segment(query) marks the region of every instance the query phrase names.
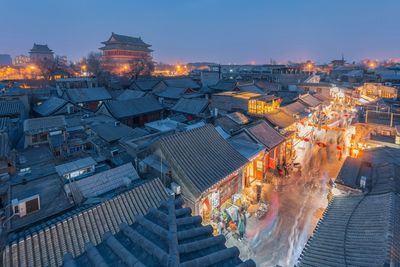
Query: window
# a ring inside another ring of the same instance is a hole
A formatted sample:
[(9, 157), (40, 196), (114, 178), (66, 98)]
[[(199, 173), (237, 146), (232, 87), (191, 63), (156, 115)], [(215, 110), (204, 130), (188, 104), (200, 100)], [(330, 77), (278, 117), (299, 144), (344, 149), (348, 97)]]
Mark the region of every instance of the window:
[(257, 171), (261, 171), (262, 173), (263, 169), (263, 162), (261, 160), (257, 160), (256, 163), (256, 165)]

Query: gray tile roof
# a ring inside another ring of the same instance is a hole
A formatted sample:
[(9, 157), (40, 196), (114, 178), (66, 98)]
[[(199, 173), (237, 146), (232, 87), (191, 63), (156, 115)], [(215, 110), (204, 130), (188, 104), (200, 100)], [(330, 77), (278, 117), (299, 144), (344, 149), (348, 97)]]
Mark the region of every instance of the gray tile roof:
[(36, 133), (49, 131), (56, 130), (65, 129), (67, 124), (64, 116), (60, 115), (62, 116), (55, 116), (39, 118), (27, 119), (24, 122), (24, 132), (29, 133)]
[(2, 253), (2, 266), (6, 267), (17, 266), (23, 267), (28, 266), (61, 266), (63, 263), (63, 256), (68, 253), (77, 258), (85, 252), (85, 244), (89, 242), (96, 246), (103, 241), (103, 235), (107, 232), (114, 234), (120, 231), (120, 226), (122, 223), (131, 224), (137, 221), (137, 216), (148, 212), (150, 208), (158, 207), (162, 201), (166, 200), (168, 196), (163, 185), (159, 179), (155, 179), (142, 184), (130, 190), (100, 204), (94, 206), (88, 209), (84, 209), (69, 216), (60, 217), (45, 224), (40, 228), (35, 228), (25, 233), (25, 236), (18, 239), (7, 245)]
[(128, 163), (96, 174), (73, 182), (85, 198), (89, 198), (99, 196), (103, 194), (121, 187), (127, 186), (135, 180), (140, 179), (138, 174), (132, 165), (132, 163)]
[(264, 114), (264, 116), (269, 122), (278, 127), (283, 129), (288, 127), (295, 123), (297, 121), (293, 118), (294, 117), (281, 109), (279, 112), (275, 113), (268, 114)]
[(288, 114), (293, 115), (306, 116), (306, 114), (309, 113), (305, 110), (308, 109), (308, 106), (307, 106), (300, 101), (298, 100), (288, 105), (282, 107), (282, 109), (286, 111)]
[(131, 87), (131, 89), (137, 89), (137, 88), (143, 91), (151, 91), (155, 85), (156, 85), (162, 80), (158, 79), (144, 79), (142, 80), (138, 80), (134, 81)]
[(136, 131), (132, 128), (122, 123), (111, 122), (107, 122), (105, 123), (101, 123), (94, 125), (90, 127), (92, 131), (96, 133), (97, 135), (103, 139), (108, 142), (111, 142), (116, 141), (122, 138), (130, 136), (135, 135), (139, 132), (137, 131)]
[(209, 101), (206, 99), (189, 99), (181, 98), (175, 105), (171, 110), (175, 112), (178, 112), (193, 115), (200, 115), (200, 114), (205, 112), (207, 107), (208, 107)]
[(251, 136), (257, 140), (262, 144), (266, 146), (268, 150), (270, 150), (276, 147), (287, 139), (267, 123), (264, 121), (262, 121), (254, 125), (247, 127), (246, 131), (250, 133)]
[(4, 132), (0, 132), (0, 159), (5, 159), (9, 157), (10, 149), (10, 144), (8, 134)]
[(240, 112), (235, 112), (225, 115), (236, 123), (242, 125), (246, 124), (250, 122), (250, 120), (247, 116)]
[(102, 237), (103, 242), (96, 246), (89, 244), (85, 245), (85, 253), (74, 260), (71, 256), (65, 258), (64, 265), (89, 266), (149, 266), (153, 267), (166, 266), (180, 266), (184, 267), (201, 266), (217, 266), (221, 267), (246, 266), (256, 266), (252, 260), (242, 261), (239, 257), (239, 251), (236, 247), (226, 248), (225, 243), (226, 239), (223, 235), (213, 236), (211, 226), (202, 226), (200, 216), (191, 216), (191, 209), (182, 207), (182, 201), (170, 199), (169, 201), (163, 202), (160, 208), (151, 210), (143, 216), (137, 216), (136, 222), (131, 225), (124, 223), (120, 225), (121, 231), (114, 235), (107, 233)]
[(305, 94), (300, 96), (299, 99), (301, 101), (305, 104), (310, 107), (316, 107), (322, 103), (322, 101), (309, 94)]
[(217, 84), (209, 86), (212, 89), (219, 91), (233, 91), (236, 86), (236, 81), (234, 80), (220, 80)]
[(51, 97), (47, 99), (41, 104), (33, 108), (34, 111), (42, 116), (48, 116), (53, 114), (57, 111), (61, 109), (63, 107), (69, 102), (64, 99), (58, 97), (52, 96)]
[(34, 43), (33, 47), (30, 51), (30, 53), (53, 53), (51, 49), (50, 50), (47, 44), (38, 44)]
[(94, 88), (76, 88), (66, 89), (66, 93), (69, 100), (74, 103), (83, 103), (96, 101), (100, 101), (109, 100), (112, 98), (106, 88), (102, 87), (96, 87)]
[(146, 96), (144, 97), (126, 100), (110, 101), (105, 104), (107, 108), (114, 118), (119, 119), (138, 116), (149, 113), (160, 111), (163, 109), (159, 103), (154, 97), (150, 96)]
[(0, 118), (0, 131), (8, 131), (10, 126), (10, 124), (11, 122), (9, 117), (4, 117)]
[(116, 100), (125, 100), (137, 98), (143, 97), (145, 94), (145, 92), (137, 90), (124, 90), (117, 98), (116, 96)]
[(367, 188), (370, 192), (372, 194), (391, 192), (400, 192), (400, 149), (388, 147), (381, 147), (361, 152), (359, 157), (355, 159), (347, 158), (336, 179), (336, 183), (355, 189), (360, 189), (360, 177), (363, 176), (367, 177)]
[(177, 99), (181, 98), (185, 94), (188, 89), (187, 88), (173, 87), (166, 87), (166, 88), (159, 92), (155, 93), (158, 97), (168, 98), (173, 99)]
[(163, 82), (169, 87), (184, 88), (189, 89), (187, 88), (195, 89), (199, 89), (200, 87), (200, 85), (190, 78), (186, 77), (182, 77), (184, 78), (174, 78), (164, 79)]
[(387, 194), (346, 196), (335, 197), (328, 207), (302, 252), (297, 265), (298, 267), (309, 266), (363, 266), (367, 267), (386, 266), (400, 266), (400, 198), (398, 194), (394, 193), (385, 193)]
[(247, 163), (247, 160), (239, 153), (224, 139), (220, 135), (213, 126), (208, 124), (208, 125), (185, 132), (179, 133), (165, 137), (158, 141), (158, 145), (172, 170), (179, 174), (179, 181), (187, 187), (194, 196), (199, 196), (208, 189), (223, 179), (227, 176), (240, 169)]
[(72, 161), (59, 165), (55, 166), (55, 168), (57, 172), (60, 176), (64, 176), (63, 175), (71, 172), (74, 171), (92, 166), (97, 165), (97, 162), (91, 157), (85, 157), (87, 158), (83, 158)]
[(24, 107), (22, 102), (18, 100), (14, 100), (16, 101), (0, 101), (0, 116), (14, 116), (16, 115), (21, 116), (23, 113), (24, 115)]

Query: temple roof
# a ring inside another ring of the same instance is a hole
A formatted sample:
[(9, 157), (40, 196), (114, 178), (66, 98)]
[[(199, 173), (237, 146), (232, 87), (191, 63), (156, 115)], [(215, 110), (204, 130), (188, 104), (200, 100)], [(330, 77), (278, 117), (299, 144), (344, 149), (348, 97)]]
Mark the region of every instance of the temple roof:
[(34, 43), (33, 47), (30, 51), (29, 53), (49, 53), (53, 54), (53, 51), (50, 49), (49, 48), (47, 44), (45, 45), (38, 44)]
[(100, 50), (118, 50), (116, 49), (123, 50), (129, 50), (138, 51), (150, 52), (154, 51), (148, 48), (152, 46), (150, 45), (142, 41), (143, 40), (139, 37), (134, 37), (116, 34), (112, 33), (111, 37), (106, 41), (102, 42), (105, 46), (101, 47)]

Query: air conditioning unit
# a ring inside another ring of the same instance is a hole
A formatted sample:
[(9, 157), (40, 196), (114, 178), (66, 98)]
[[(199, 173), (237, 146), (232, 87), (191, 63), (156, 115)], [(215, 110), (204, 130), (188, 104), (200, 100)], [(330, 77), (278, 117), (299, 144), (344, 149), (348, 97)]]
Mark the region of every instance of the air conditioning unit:
[(118, 121), (116, 121), (115, 124), (115, 126), (120, 126), (122, 124)]
[(110, 153), (112, 157), (116, 157), (114, 156), (118, 155), (119, 151), (118, 148), (113, 148), (115, 149), (110, 150)]
[(38, 194), (31, 197), (23, 199), (24, 200), (13, 199), (11, 203), (13, 209), (13, 213), (18, 215), (21, 217), (23, 217), (32, 213), (36, 211), (40, 210), (40, 198)]
[(170, 188), (171, 186), (171, 190), (176, 194), (174, 195), (180, 195), (181, 193), (181, 189), (180, 185), (179, 185), (174, 182), (172, 182)]

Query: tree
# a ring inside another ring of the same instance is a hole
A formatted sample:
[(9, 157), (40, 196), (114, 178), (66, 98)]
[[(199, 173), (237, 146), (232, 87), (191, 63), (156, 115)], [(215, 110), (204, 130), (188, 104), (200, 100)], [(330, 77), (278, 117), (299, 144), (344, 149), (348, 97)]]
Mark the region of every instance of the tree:
[(36, 62), (36, 64), (40, 70), (45, 80), (50, 80), (57, 69), (57, 64), (56, 60), (52, 59), (46, 59), (48, 58)]
[(132, 60), (126, 65), (128, 66), (124, 66), (124, 70), (126, 67), (125, 73), (129, 78), (133, 80), (137, 80), (139, 76), (150, 76), (151, 74), (154, 70), (154, 64), (152, 61), (148, 60)]
[(90, 53), (89, 53), (86, 59), (84, 59), (86, 62), (88, 72), (92, 73), (93, 75), (97, 77), (102, 71), (101, 60), (101, 54), (92, 52)]

